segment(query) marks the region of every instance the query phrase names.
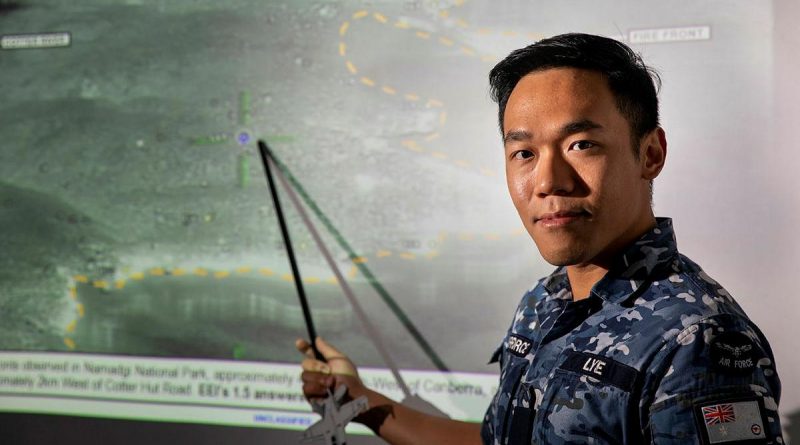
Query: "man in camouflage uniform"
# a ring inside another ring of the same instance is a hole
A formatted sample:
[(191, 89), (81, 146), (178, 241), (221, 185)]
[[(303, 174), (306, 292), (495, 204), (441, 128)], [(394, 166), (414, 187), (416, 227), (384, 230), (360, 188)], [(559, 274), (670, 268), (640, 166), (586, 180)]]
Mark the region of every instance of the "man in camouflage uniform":
[[(553, 37), (513, 52), (490, 72), (492, 95), (499, 105), (499, 120), (505, 148), (506, 175), (512, 202), (545, 260), (559, 267), (524, 296), (505, 339), (492, 358), (501, 364), (500, 384), (482, 426), (428, 416), (399, 404), (363, 386), (351, 361), (322, 340), (316, 342), (328, 364), (309, 357), (303, 362), (304, 393), (309, 397), (322, 397), (331, 386), (347, 383), (351, 397), (367, 396), (372, 409), (359, 419), (391, 444), (523, 444), (622, 443), (684, 444), (783, 443), (777, 409), (781, 388), (768, 342), (728, 293), (694, 263), (678, 253), (671, 219), (653, 217), (651, 205), (652, 181), (664, 167), (667, 145), (664, 131), (658, 126), (657, 78), (627, 46), (610, 39), (578, 33)], [(310, 355), (309, 343), (299, 340), (298, 349)]]

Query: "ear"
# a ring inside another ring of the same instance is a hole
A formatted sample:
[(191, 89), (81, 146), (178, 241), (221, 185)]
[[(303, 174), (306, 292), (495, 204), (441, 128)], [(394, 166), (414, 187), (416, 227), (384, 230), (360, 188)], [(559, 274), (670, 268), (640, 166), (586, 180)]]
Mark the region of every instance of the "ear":
[(651, 180), (657, 177), (660, 173), (664, 166), (667, 152), (667, 143), (665, 133), (661, 126), (657, 128), (644, 137), (640, 149), (640, 161), (642, 178), (646, 180)]

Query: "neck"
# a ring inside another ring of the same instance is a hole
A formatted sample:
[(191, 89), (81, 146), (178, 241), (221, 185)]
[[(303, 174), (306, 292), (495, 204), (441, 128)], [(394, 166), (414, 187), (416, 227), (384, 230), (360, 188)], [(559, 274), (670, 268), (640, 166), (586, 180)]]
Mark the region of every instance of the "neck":
[(600, 255), (590, 262), (581, 264), (569, 265), (566, 269), (572, 292), (574, 301), (578, 301), (588, 297), (593, 286), (605, 276), (611, 266), (613, 259), (632, 243), (636, 241), (656, 225), (655, 217), (651, 213), (648, 218), (643, 218), (639, 224), (631, 230), (626, 232), (630, 235), (622, 237), (610, 245), (606, 250), (605, 254)]
[(588, 297), (591, 290), (595, 283), (599, 281), (608, 272), (608, 268), (593, 264), (587, 264), (585, 265), (577, 265), (567, 266), (567, 273), (574, 301), (582, 300)]

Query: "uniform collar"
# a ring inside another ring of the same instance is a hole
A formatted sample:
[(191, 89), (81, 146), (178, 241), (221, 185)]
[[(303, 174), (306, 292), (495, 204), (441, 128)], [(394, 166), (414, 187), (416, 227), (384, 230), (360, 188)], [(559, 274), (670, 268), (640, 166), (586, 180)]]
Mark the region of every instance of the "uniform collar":
[[(611, 303), (620, 303), (638, 290), (645, 283), (649, 281), (656, 271), (663, 270), (665, 266), (670, 266), (677, 252), (677, 246), (671, 218), (656, 218), (656, 226), (632, 244), (614, 260), (608, 273), (592, 287), (591, 294)], [(541, 283), (547, 291), (548, 299), (572, 299), (565, 267), (561, 266)]]

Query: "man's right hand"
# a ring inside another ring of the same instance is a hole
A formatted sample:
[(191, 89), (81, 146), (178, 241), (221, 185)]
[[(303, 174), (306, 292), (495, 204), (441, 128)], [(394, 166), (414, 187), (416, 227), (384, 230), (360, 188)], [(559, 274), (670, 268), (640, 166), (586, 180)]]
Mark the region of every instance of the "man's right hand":
[(328, 390), (332, 391), (342, 384), (347, 385), (349, 397), (356, 398), (364, 394), (367, 390), (360, 378), (356, 367), (348, 357), (323, 340), (320, 336), (316, 338), (316, 347), (328, 363), (316, 359), (310, 343), (301, 339), (296, 340), (295, 345), (298, 350), (306, 356), (302, 363), (302, 370), (301, 379), (303, 383), (303, 392), (308, 400), (324, 398), (328, 396)]
[(310, 400), (328, 397), (328, 390), (332, 391), (341, 384), (347, 385), (347, 394), (352, 398), (357, 398), (363, 395), (368, 399), (369, 409), (353, 420), (364, 424), (389, 443), (396, 445), (436, 444), (441, 445), (481, 445), (480, 424), (457, 421), (433, 416), (416, 411), (394, 401), (381, 394), (366, 388), (358, 374), (357, 368), (349, 358), (318, 337), (316, 341), (317, 348), (328, 363), (316, 359), (310, 344), (304, 340), (297, 340), (295, 344), (297, 349), (306, 356), (302, 363), (303, 371), (301, 375), (304, 395)]

